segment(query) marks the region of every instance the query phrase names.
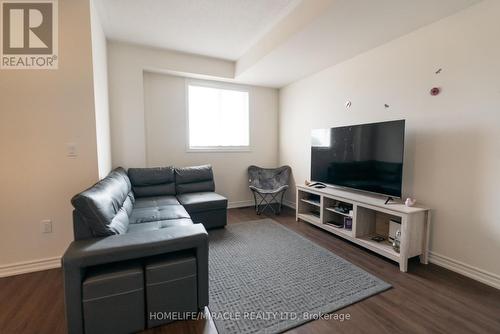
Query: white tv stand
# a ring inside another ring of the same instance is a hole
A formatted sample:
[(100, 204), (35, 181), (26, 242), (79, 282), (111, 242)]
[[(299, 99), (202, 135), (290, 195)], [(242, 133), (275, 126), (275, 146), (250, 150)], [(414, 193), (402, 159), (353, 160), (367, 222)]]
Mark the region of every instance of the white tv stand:
[[(305, 221), (399, 263), (400, 270), (406, 273), (408, 259), (415, 256), (420, 256), (420, 263), (428, 264), (428, 257), (430, 222), (431, 217), (429, 208), (419, 207), (408, 207), (400, 203), (392, 203), (384, 204), (385, 200), (374, 196), (331, 187), (320, 189), (299, 185), (296, 190), (296, 219)], [(370, 239), (374, 234), (388, 236), (389, 218), (401, 223), (400, 253), (396, 252), (387, 240), (379, 242)], [(350, 214), (338, 212), (332, 208), (339, 202), (352, 207), (352, 230), (348, 230), (327, 224), (332, 221), (339, 221)]]

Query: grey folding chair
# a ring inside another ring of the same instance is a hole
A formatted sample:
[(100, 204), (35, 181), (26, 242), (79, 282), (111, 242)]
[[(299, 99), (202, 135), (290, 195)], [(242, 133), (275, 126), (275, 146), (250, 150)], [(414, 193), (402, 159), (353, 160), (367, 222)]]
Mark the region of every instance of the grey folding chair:
[[(252, 192), (254, 197), (256, 214), (260, 215), (267, 208), (271, 209), (273, 213), (279, 215), (281, 212), (284, 195), (289, 186), (288, 182), (291, 172), (291, 168), (288, 166), (284, 166), (276, 168), (263, 168), (253, 165), (248, 167), (249, 187)], [(276, 210), (273, 206), (274, 203), (278, 203), (278, 207)]]

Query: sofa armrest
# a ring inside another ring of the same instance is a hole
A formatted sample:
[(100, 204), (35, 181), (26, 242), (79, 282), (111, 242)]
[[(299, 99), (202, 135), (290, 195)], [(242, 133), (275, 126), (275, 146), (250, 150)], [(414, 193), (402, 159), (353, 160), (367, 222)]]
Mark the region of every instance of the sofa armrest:
[(67, 324), (69, 333), (83, 333), (81, 287), (86, 267), (114, 262), (143, 258), (188, 249), (194, 249), (196, 253), (198, 278), (198, 301), (200, 307), (208, 305), (208, 235), (202, 224), (195, 224), (187, 226), (179, 226), (158, 230), (141, 232), (75, 241), (71, 243), (62, 258), (62, 264), (64, 276), (65, 299)]
[(62, 258), (63, 267), (84, 267), (157, 255), (164, 253), (206, 245), (208, 236), (204, 227), (199, 224), (194, 224), (189, 226), (180, 226), (163, 229), (108, 236), (109, 237), (87, 239), (72, 242), (66, 251)]

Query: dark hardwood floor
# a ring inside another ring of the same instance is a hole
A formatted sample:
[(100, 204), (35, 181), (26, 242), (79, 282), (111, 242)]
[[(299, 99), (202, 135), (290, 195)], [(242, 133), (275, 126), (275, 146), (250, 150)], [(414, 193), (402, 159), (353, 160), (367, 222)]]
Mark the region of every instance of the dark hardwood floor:
[[(416, 258), (410, 262), (408, 273), (401, 273), (396, 264), (325, 232), (304, 222), (295, 222), (293, 210), (286, 209), (278, 218), (270, 214), (269, 217), (310, 239), (354, 264), (392, 284), (393, 288), (338, 311), (345, 315), (350, 314), (350, 320), (316, 320), (291, 330), (290, 333), (485, 333), (500, 333), (500, 291), (432, 264), (422, 266)], [(64, 313), (62, 275), (60, 269), (56, 269), (0, 279), (0, 334), (22, 333), (53, 334), (66, 332)], [(217, 333), (212, 321), (179, 321), (166, 326), (147, 331), (146, 333)], [(251, 208), (229, 209), (229, 224), (259, 219), (267, 215), (257, 216)]]

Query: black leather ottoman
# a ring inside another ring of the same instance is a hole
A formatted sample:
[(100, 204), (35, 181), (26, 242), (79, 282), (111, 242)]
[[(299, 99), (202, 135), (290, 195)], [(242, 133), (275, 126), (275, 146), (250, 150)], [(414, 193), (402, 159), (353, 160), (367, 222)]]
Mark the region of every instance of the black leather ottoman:
[(145, 327), (145, 322), (144, 313), (145, 309), (144, 302), (144, 277), (142, 265), (139, 263), (128, 263), (126, 264), (114, 264), (103, 267), (95, 267), (88, 270), (87, 275), (82, 285), (84, 329), (86, 334), (94, 334), (101, 333), (105, 334), (118, 333), (131, 333), (143, 330)]
[(180, 253), (175, 253), (159, 258), (152, 259), (147, 262), (145, 268), (147, 311), (146, 315), (148, 328), (168, 323), (177, 320), (187, 319), (198, 311), (197, 302), (197, 271), (196, 257), (190, 252), (184, 252)]
[(189, 214), (194, 223), (201, 223), (208, 229), (223, 227), (227, 224), (227, 211), (228, 199), (214, 192), (195, 192), (193, 193), (186, 193), (177, 195), (178, 200), (182, 204)]

